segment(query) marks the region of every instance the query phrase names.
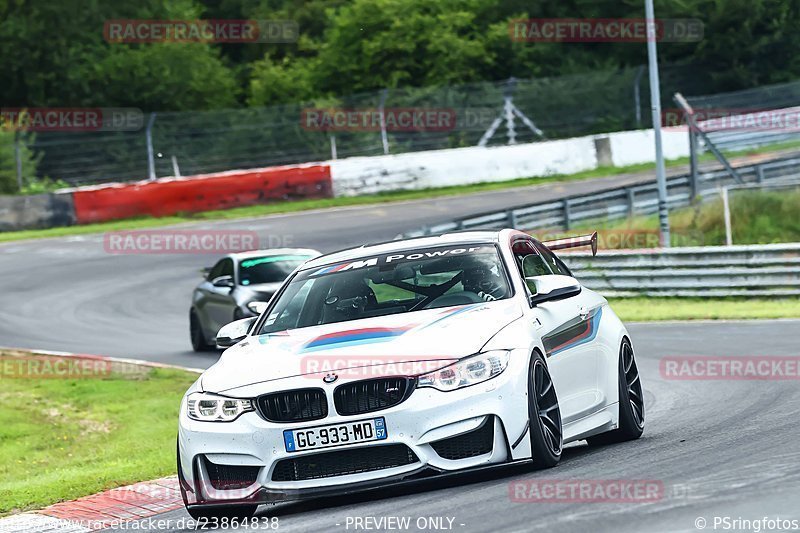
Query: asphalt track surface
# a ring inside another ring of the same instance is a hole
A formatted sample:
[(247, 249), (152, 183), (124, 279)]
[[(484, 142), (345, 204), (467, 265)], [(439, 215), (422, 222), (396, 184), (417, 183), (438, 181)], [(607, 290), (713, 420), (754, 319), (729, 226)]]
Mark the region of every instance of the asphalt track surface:
[[(708, 530), (713, 530), (713, 517), (800, 519), (800, 396), (796, 381), (674, 381), (659, 376), (659, 358), (671, 355), (800, 355), (800, 321), (674, 324), (634, 324), (630, 326), (645, 387), (648, 425), (640, 441), (598, 448), (581, 445), (568, 448), (558, 468), (538, 473), (520, 466), (347, 497), (262, 508), (261, 514), (278, 517), (281, 531), (355, 531), (348, 518), (411, 517), (411, 532), (421, 517), (453, 518), (453, 531), (697, 531), (695, 519), (705, 517)], [(190, 292), (199, 279), (198, 268), (213, 263), (215, 256), (177, 255), (112, 255), (105, 252), (102, 236), (86, 236), (0, 244), (0, 345), (128, 357), (198, 367), (211, 365), (217, 354), (197, 355), (190, 351), (188, 339), (188, 311)], [(256, 231), (267, 242), (329, 250), (392, 238), (399, 232), (458, 216), (608, 187), (631, 177), (553, 185), (407, 203), (294, 214), (254, 220), (185, 225), (191, 229), (244, 229)], [(664, 484), (664, 497), (654, 503), (511, 503), (508, 484), (516, 479), (625, 479), (656, 480)], [(156, 518), (177, 520), (189, 516), (181, 509)]]

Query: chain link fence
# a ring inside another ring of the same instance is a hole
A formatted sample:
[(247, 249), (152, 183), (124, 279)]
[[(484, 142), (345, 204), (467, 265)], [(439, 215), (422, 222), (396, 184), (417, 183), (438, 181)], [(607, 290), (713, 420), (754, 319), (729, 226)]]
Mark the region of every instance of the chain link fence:
[[(475, 83), (439, 87), (394, 89), (280, 106), (200, 112), (167, 112), (144, 115), (144, 126), (136, 131), (45, 131), (37, 133), (28, 147), (40, 158), (34, 174), (24, 175), (24, 179), (48, 177), (76, 185), (203, 173), (351, 157), (474, 146), (484, 141), (488, 145), (533, 142), (605, 132), (651, 127), (646, 68), (637, 67), (556, 77)], [(304, 109), (372, 110), (448, 110), (455, 119), (449, 128), (410, 129), (374, 128), (366, 130), (313, 127), (303, 121)], [(662, 67), (662, 91), (665, 98), (679, 89), (691, 93), (700, 92), (706, 81), (702, 73), (710, 70), (691, 65)], [(518, 113), (511, 124), (506, 121), (509, 99)], [(147, 123), (151, 123), (152, 158), (148, 157)], [(485, 137), (495, 122), (496, 129), (490, 139)]]

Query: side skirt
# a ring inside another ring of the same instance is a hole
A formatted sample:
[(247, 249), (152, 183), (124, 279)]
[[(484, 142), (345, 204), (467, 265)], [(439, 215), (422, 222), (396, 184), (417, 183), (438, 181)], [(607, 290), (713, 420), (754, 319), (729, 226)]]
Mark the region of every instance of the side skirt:
[(592, 414), (570, 423), (564, 426), (564, 444), (584, 439), (591, 436), (617, 429), (619, 424), (619, 403), (615, 402)]

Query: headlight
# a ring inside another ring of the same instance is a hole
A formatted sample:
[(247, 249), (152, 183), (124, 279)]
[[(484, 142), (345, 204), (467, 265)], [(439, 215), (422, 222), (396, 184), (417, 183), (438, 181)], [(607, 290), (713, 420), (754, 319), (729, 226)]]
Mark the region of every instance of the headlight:
[(255, 314), (259, 315), (268, 307), (268, 302), (260, 301), (254, 301), (247, 303), (247, 308)]
[(509, 361), (509, 351), (500, 350), (482, 353), (468, 357), (450, 365), (418, 377), (418, 387), (431, 387), (443, 391), (449, 391), (483, 382), (497, 376), (505, 370)]
[(213, 422), (229, 422), (234, 420), (243, 413), (254, 410), (251, 400), (245, 399), (227, 398), (206, 393), (195, 392), (189, 395), (187, 399), (187, 415), (193, 420)]

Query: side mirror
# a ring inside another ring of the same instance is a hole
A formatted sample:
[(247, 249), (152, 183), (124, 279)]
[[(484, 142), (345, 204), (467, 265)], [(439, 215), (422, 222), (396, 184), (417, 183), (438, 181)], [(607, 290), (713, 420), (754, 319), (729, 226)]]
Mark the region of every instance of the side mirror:
[(534, 307), (542, 303), (561, 300), (576, 296), (581, 293), (582, 287), (573, 277), (558, 275), (548, 275), (546, 276), (538, 276), (526, 278), (526, 282), (530, 288), (536, 287), (536, 293), (530, 296), (530, 304)]
[(201, 269), (200, 272), (203, 278), (207, 278), (209, 273), (210, 273), (212, 267), (205, 267)]
[(212, 280), (212, 284), (214, 287), (227, 288), (233, 288), (234, 284), (233, 277), (229, 275), (223, 275), (225, 276), (220, 276)]
[(226, 348), (235, 345), (246, 337), (249, 330), (258, 317), (251, 317), (249, 318), (241, 319), (227, 324), (220, 329), (217, 334), (215, 340), (217, 347), (222, 348)]

